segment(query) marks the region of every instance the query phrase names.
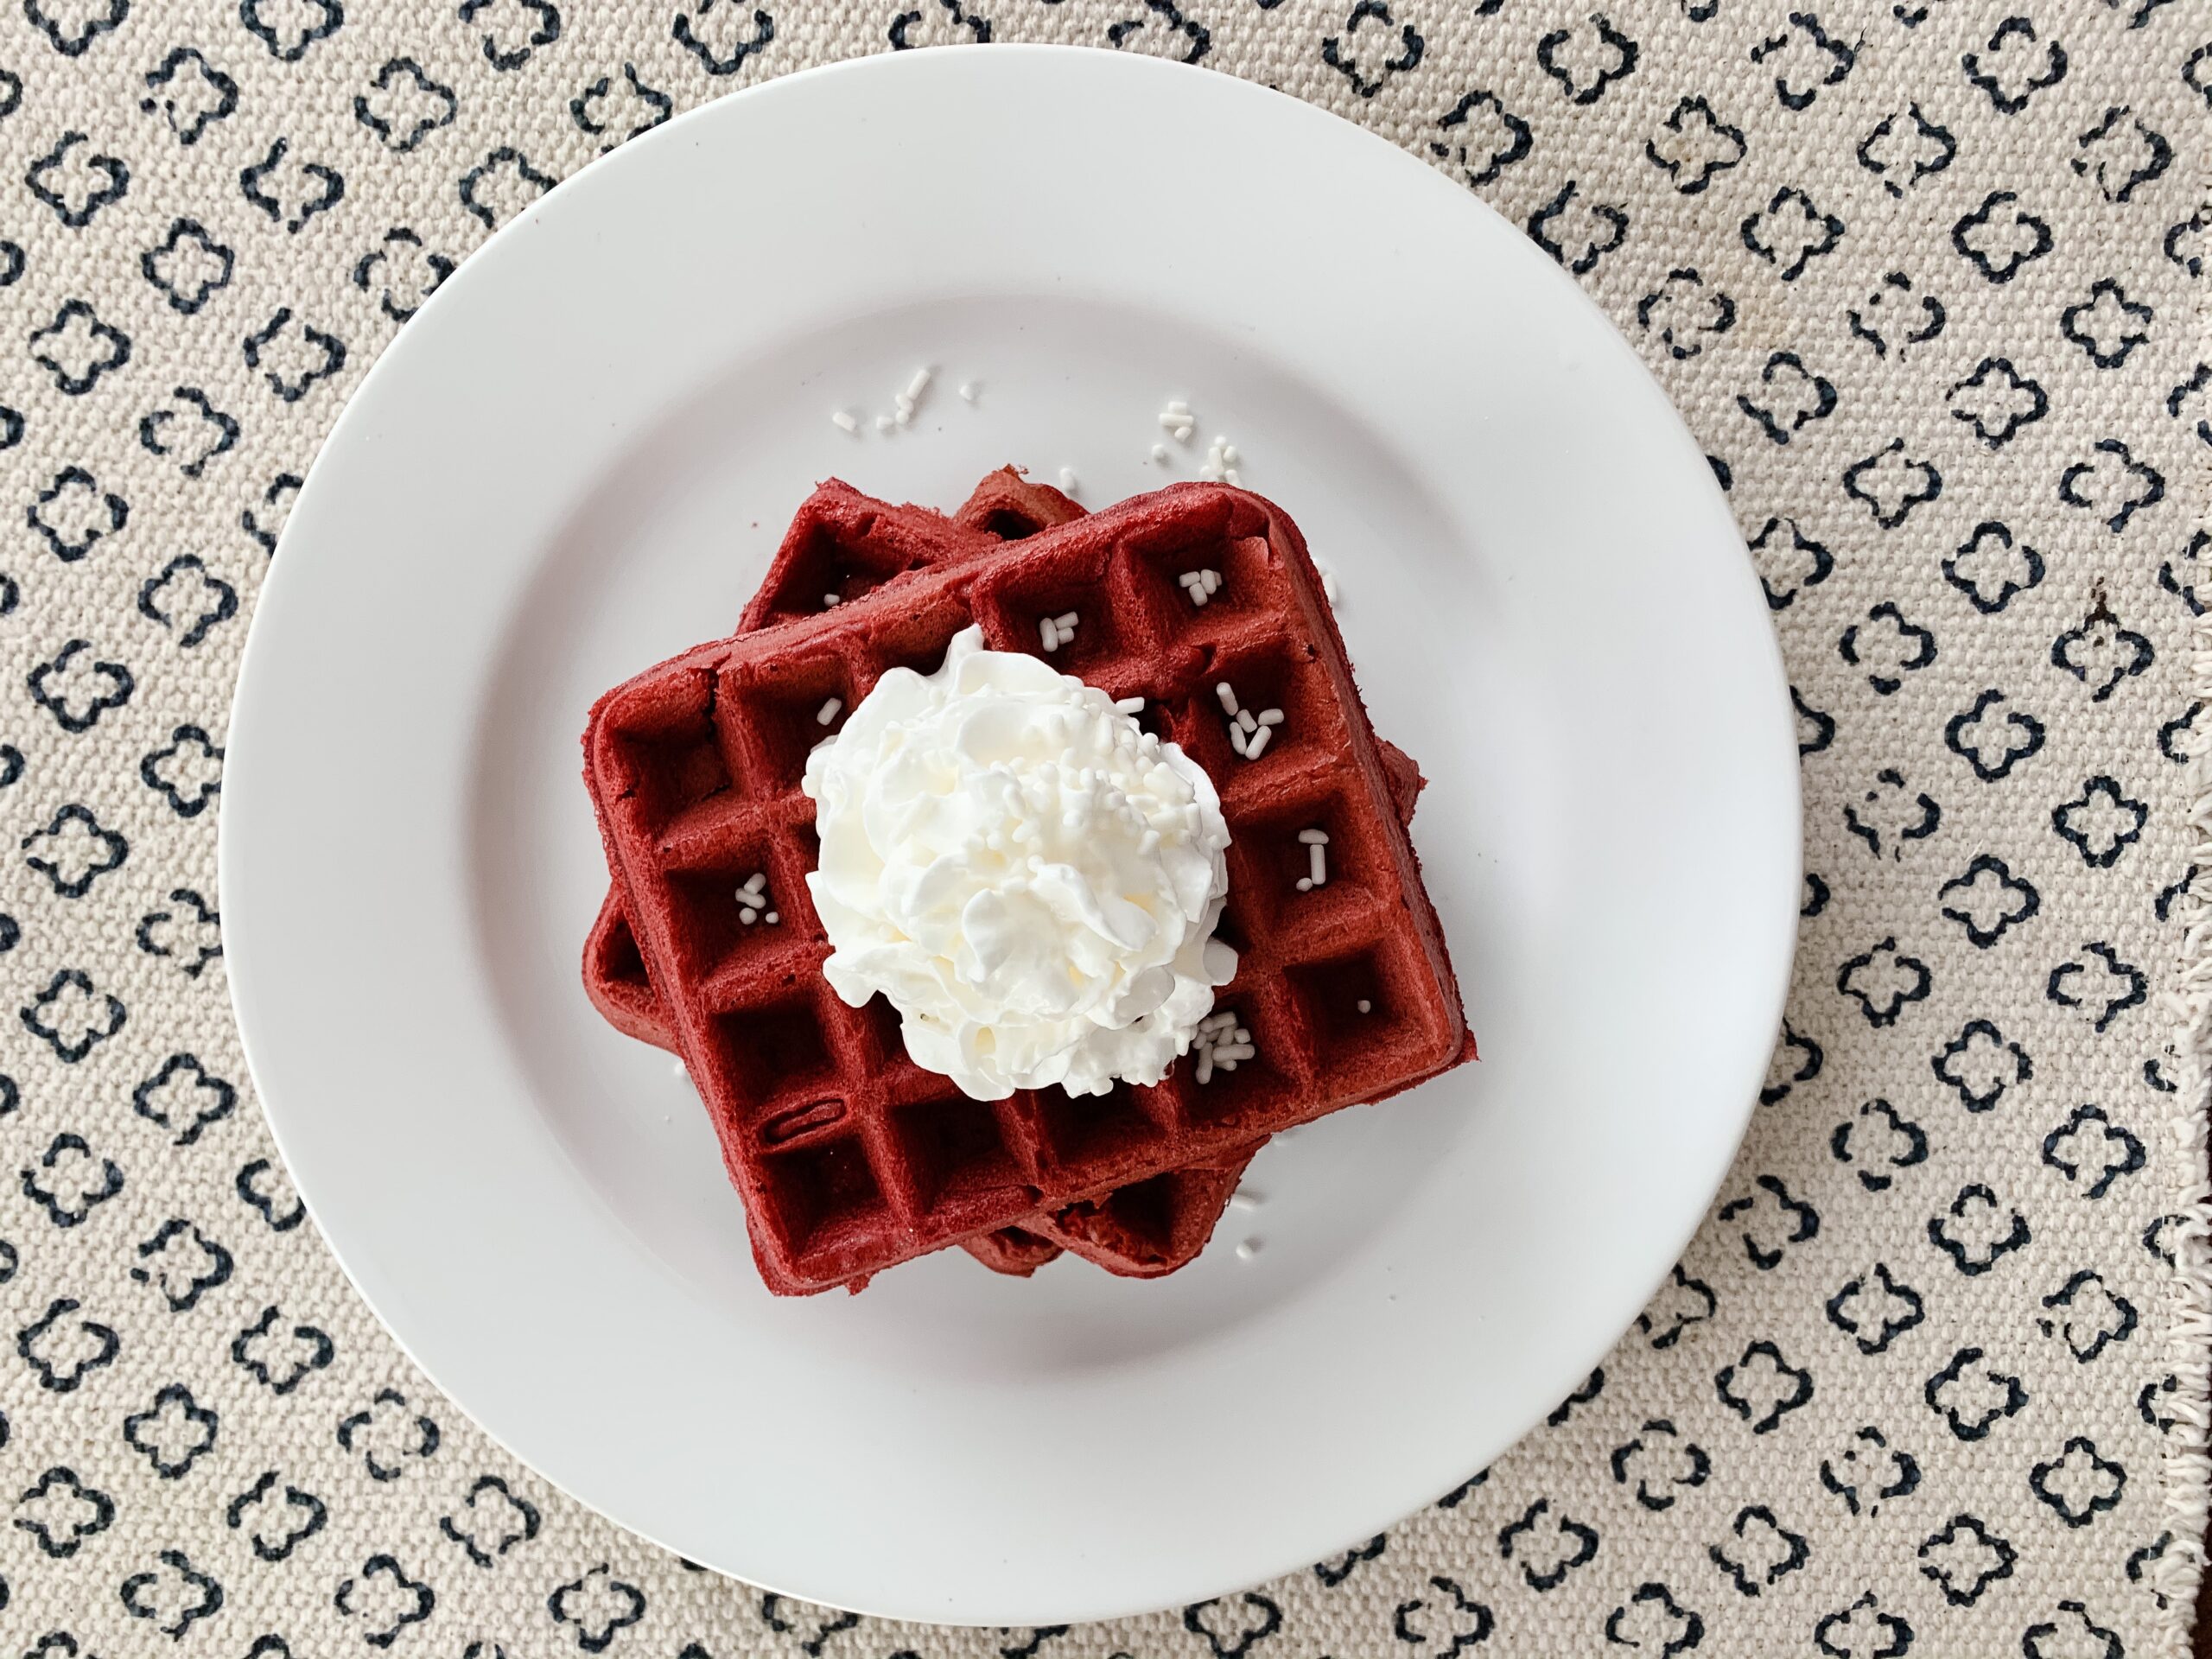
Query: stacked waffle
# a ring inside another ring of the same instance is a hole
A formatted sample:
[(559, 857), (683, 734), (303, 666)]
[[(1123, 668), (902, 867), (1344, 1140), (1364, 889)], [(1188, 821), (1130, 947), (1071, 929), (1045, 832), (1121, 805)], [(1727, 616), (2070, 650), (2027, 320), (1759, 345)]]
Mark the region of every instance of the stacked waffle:
[[(1152, 1277), (1185, 1264), (1203, 1248), (1249, 1157), (1272, 1132), (1409, 1087), (1472, 1055), (1456, 984), (1405, 827), (1421, 779), (1409, 760), (1373, 734), (1303, 540), (1279, 509), (1225, 485), (1177, 485), (1089, 516), (1065, 496), (1005, 472), (990, 475), (955, 516), (878, 502), (833, 480), (804, 503), (736, 633), (652, 668), (598, 701), (585, 736), (586, 768), (613, 881), (584, 953), (586, 989), (612, 1024), (681, 1055), (714, 1122), (766, 1283), (783, 1294), (850, 1285), (912, 1256), (957, 1243), (996, 1270), (1025, 1274), (1065, 1249), (1118, 1274)], [(976, 625), (991, 650), (1028, 652), (1135, 707), (1143, 728), (1179, 745), (1214, 780), (1230, 834), (1229, 901), (1217, 933), (1238, 951), (1238, 969), (1186, 1056), (1156, 1085), (1077, 1096), (1053, 1088), (977, 1102), (906, 1055), (897, 1013), (880, 995), (855, 1009), (832, 993), (820, 969), (831, 948), (808, 899), (815, 808), (798, 785), (807, 757), (893, 666), (934, 671), (953, 635)]]

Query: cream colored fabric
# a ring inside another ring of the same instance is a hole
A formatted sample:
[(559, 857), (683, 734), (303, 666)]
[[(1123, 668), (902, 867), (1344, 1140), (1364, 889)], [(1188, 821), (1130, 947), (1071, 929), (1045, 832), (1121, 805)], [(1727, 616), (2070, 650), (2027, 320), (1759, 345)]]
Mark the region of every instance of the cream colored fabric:
[[(874, 6), (696, 1), (28, 0), (0, 19), (0, 479), (14, 527), (0, 534), (0, 825), (15, 845), (0, 880), (7, 1199), (0, 1203), (2, 1649), (46, 1654), (441, 1654), (787, 1655), (1578, 1653), (2179, 1654), (2204, 1522), (2202, 1071), (2170, 1039), (2212, 1001), (2201, 978), (2169, 1002), (2190, 923), (2190, 761), (2210, 736), (2190, 657), (2212, 442), (2212, 191), (2206, 168), (2212, 19), (2172, 0), (1753, 3), (1751, 0), (887, 0)], [(1576, 1397), (1487, 1474), (1358, 1550), (1250, 1592), (1108, 1628), (1003, 1634), (888, 1627), (787, 1603), (692, 1569), (580, 1509), (505, 1457), (406, 1364), (301, 1217), (248, 1088), (226, 999), (213, 850), (226, 703), (254, 595), (293, 490), (351, 387), (429, 288), (534, 195), (670, 112), (834, 56), (986, 36), (1162, 53), (1275, 84), (1385, 134), (1469, 185), (1570, 266), (1644, 355), (1713, 455), (1769, 588), (1802, 709), (1808, 832), (1806, 918), (1789, 1031), (1744, 1154), (1670, 1286)]]

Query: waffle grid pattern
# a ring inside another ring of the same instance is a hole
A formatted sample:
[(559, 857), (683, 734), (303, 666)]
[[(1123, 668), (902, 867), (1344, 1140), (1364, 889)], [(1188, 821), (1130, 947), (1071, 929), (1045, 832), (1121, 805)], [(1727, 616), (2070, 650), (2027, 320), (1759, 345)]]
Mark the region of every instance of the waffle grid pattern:
[[(854, 593), (850, 570), (893, 570), (946, 558), (984, 557), (997, 543), (1015, 541), (1082, 515), (1084, 509), (1057, 489), (1026, 480), (1010, 467), (986, 475), (952, 518), (969, 537), (957, 553), (923, 509), (823, 514), (821, 497), (803, 505), (739, 631), (775, 626), (779, 596), (788, 598), (789, 614), (805, 615), (810, 581), (820, 588), (820, 607)], [(1065, 1249), (1119, 1275), (1154, 1277), (1185, 1265), (1205, 1246), (1256, 1144), (1219, 1165), (1150, 1178), (1131, 1188), (963, 1241), (961, 1247), (993, 1271), (1026, 1277)], [(584, 982), (594, 1003), (615, 1027), (639, 1040), (673, 1051), (677, 1043), (649, 981), (617, 888), (612, 885), (584, 950)], [(1386, 742), (1385, 756), (1401, 819), (1408, 817), (1421, 780), (1410, 760)], [(919, 531), (890, 548), (880, 545), (893, 520), (920, 518)], [(829, 503), (844, 499), (834, 486)]]
[[(941, 1244), (1195, 1163), (1219, 1162), (1277, 1129), (1418, 1081), (1458, 1057), (1462, 1034), (1438, 936), (1310, 565), (1264, 504), (1223, 486), (1188, 486), (1029, 540), (999, 559), (929, 569), (910, 523), (847, 493), (803, 521), (785, 582), (764, 590), (759, 620), (776, 629), (703, 646), (611, 692), (594, 715), (589, 773), (645, 949), (737, 1179), (771, 1282), (813, 1289), (843, 1281)], [(1240, 951), (1239, 974), (1219, 999), (1251, 1033), (1257, 1056), (1199, 1084), (1187, 1060), (1154, 1088), (1119, 1087), (1102, 1097), (1027, 1090), (994, 1106), (967, 1100), (906, 1057), (887, 1004), (850, 1009), (820, 979), (828, 945), (804, 888), (816, 859), (811, 804), (796, 788), (807, 753), (894, 667), (933, 671), (952, 635), (975, 624), (990, 648), (1040, 655), (1116, 697), (1142, 696), (1149, 729), (1181, 744), (1216, 779), (1231, 834), (1230, 893), (1222, 935)], [(1252, 760), (1232, 750), (1217, 683), (1253, 707), (1282, 710), (1274, 744)], [(766, 871), (782, 924), (742, 925), (734, 894), (753, 871)], [(1298, 832), (1319, 826), (1332, 835), (1332, 879), (1305, 893), (1295, 889), (1307, 855)], [(1222, 572), (1222, 592), (1197, 607), (1175, 578), (1201, 567)], [(1073, 611), (1082, 619), (1071, 643), (1045, 653), (1037, 622)]]

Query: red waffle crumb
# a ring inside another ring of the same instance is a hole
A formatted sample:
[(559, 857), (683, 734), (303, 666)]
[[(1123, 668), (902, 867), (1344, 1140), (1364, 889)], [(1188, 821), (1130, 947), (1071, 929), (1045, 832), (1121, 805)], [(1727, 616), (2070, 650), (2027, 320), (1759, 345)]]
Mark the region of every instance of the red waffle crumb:
[[(794, 527), (806, 560), (747, 617), (782, 626), (697, 648), (616, 689), (595, 706), (586, 737), (587, 776), (642, 951), (747, 1205), (756, 1257), (772, 1289), (816, 1292), (935, 1248), (1181, 1169), (1223, 1166), (1274, 1130), (1411, 1086), (1465, 1058), (1471, 1047), (1440, 929), (1393, 801), (1392, 772), (1360, 703), (1336, 628), (1295, 526), (1261, 498), (1220, 485), (1179, 485), (1052, 528), (977, 562), (946, 561), (943, 532), (835, 484), (818, 491)], [(828, 945), (805, 895), (813, 808), (796, 786), (824, 698), (851, 709), (891, 665), (934, 669), (953, 632), (974, 620), (995, 650), (1037, 651), (1037, 619), (1073, 608), (1084, 615), (1076, 639), (1052, 661), (1115, 696), (1147, 698), (1146, 722), (1180, 745), (1215, 778), (1232, 837), (1230, 899), (1221, 931), (1243, 957), (1219, 1002), (1252, 1031), (1259, 1055), (1200, 1085), (1187, 1058), (1158, 1086), (1078, 1099), (1054, 1089), (978, 1103), (906, 1058), (887, 1004), (847, 1008), (819, 977)], [(1234, 753), (1211, 688), (1226, 679), (1246, 707), (1286, 714), (1261, 759)], [(741, 928), (732, 894), (752, 870), (766, 870), (783, 926)], [(1329, 880), (1299, 894), (1305, 827), (1329, 831)], [(1173, 578), (1205, 566), (1223, 573), (1223, 591), (1198, 609)], [(1122, 1230), (1085, 1223), (1086, 1243)]]

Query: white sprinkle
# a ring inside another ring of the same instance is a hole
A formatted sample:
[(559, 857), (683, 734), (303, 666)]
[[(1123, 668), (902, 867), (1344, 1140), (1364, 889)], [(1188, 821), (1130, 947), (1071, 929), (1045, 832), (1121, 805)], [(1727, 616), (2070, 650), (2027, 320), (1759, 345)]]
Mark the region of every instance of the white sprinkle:
[(1372, 1013), (1372, 1004), (1370, 1000), (1363, 998), (1357, 1002), (1357, 1011), (1363, 1014)]
[(755, 872), (744, 884), (741, 892), (757, 895), (765, 890), (766, 873)]
[(1311, 845), (1327, 845), (1330, 838), (1325, 830), (1318, 828), (1309, 828), (1300, 832), (1298, 838), (1301, 843)]
[(672, 1070), (675, 1075), (688, 1081), (689, 1074), (685, 1063), (679, 1058), (672, 1062)]
[(1222, 448), (1224, 460), (1232, 465), (1237, 463), (1240, 458), (1238, 451), (1234, 445), (1224, 440)]
[(827, 727), (836, 718), (842, 707), (841, 699), (833, 696), (826, 700), (817, 711), (816, 718), (818, 725)]
[(1077, 477), (1071, 467), (1064, 467), (1059, 469), (1059, 479), (1060, 487), (1064, 493), (1072, 495), (1077, 493), (1078, 487)]
[(1217, 1046), (1214, 1056), (1217, 1064), (1231, 1063), (1255, 1058), (1256, 1048), (1249, 1042), (1237, 1042)]
[(751, 907), (741, 908), (740, 918), (741, 924), (748, 926), (753, 925), (758, 919), (759, 912)]
[(1217, 1054), (1216, 1064), (1221, 1069), (1233, 1072), (1237, 1067), (1237, 1059), (1228, 1056)]
[(1060, 637), (1053, 620), (1050, 618), (1040, 619), (1038, 626), (1042, 649), (1048, 653), (1054, 652), (1060, 642)]
[(1313, 884), (1310, 877), (1300, 877), (1295, 883), (1296, 890), (1302, 893), (1311, 891)]
[(1333, 607), (1339, 602), (1340, 588), (1336, 572), (1329, 563), (1318, 556), (1313, 556), (1313, 561), (1319, 576), (1325, 596)]
[(1229, 740), (1233, 749), (1242, 758), (1251, 759), (1251, 753), (1246, 735), (1240, 726), (1231, 723), (1228, 728)]
[(1169, 458), (1169, 452), (1165, 444), (1155, 442), (1151, 448), (1151, 457), (1155, 463), (1166, 463)]
[(1252, 1260), (1261, 1249), (1260, 1241), (1255, 1238), (1247, 1238), (1237, 1244), (1235, 1252), (1238, 1259), (1245, 1261)]
[(1240, 709), (1236, 717), (1238, 724), (1249, 734), (1257, 729), (1257, 721), (1253, 712), (1248, 709)]
[(1158, 831), (1147, 829), (1140, 838), (1139, 855), (1147, 857), (1156, 852), (1162, 840)]
[(1250, 738), (1246, 758), (1252, 760), (1258, 759), (1272, 735), (1274, 728), (1270, 727), (1262, 727)]
[(831, 413), (830, 418), (835, 425), (848, 434), (857, 435), (860, 429), (858, 419), (849, 410), (840, 410)]
[(976, 401), (977, 387), (974, 382), (963, 384), (958, 389), (958, 395), (965, 401), (972, 404)]
[(841, 596), (834, 592), (826, 592), (823, 596), (823, 603), (825, 609), (834, 607), (842, 602)]
[(1232, 1193), (1229, 1201), (1230, 1207), (1246, 1211), (1256, 1210), (1263, 1202), (1263, 1196), (1257, 1192), (1248, 1188), (1240, 1187)]
[(1062, 614), (1056, 619), (1057, 626), (1065, 632), (1072, 632), (1078, 623), (1078, 613), (1071, 611)]
[(1233, 718), (1239, 711), (1239, 707), (1232, 689), (1228, 682), (1217, 682), (1215, 687), (1216, 694), (1225, 712)]
[(906, 427), (911, 423), (912, 410), (911, 405), (902, 405), (895, 414), (895, 424), (899, 427)]
[(1217, 570), (1207, 567), (1198, 573), (1206, 593), (1210, 596), (1219, 590), (1222, 584), (1222, 577)]
[(1251, 1039), (1249, 1033), (1247, 1029), (1240, 1026), (1235, 1028), (1234, 1041), (1240, 1043), (1249, 1043)]
[(1198, 1050), (1195, 1072), (1196, 1081), (1202, 1085), (1210, 1083), (1213, 1073), (1214, 1065), (1211, 1047), (1202, 1047)]
[(1260, 712), (1257, 717), (1259, 723), (1265, 728), (1281, 725), (1284, 721), (1283, 711), (1279, 709), (1268, 709)]
[(1180, 442), (1187, 444), (1192, 439), (1194, 432), (1194, 426), (1186, 423), (1175, 427), (1173, 431), (1173, 435)]
[(925, 366), (917, 370), (908, 384), (905, 396), (910, 403), (917, 401), (931, 381), (931, 370)]
[(892, 431), (895, 423), (891, 416), (879, 415), (875, 419), (875, 426), (878, 431), (887, 433)]
[(1131, 696), (1117, 700), (1114, 706), (1118, 712), (1131, 715), (1141, 714), (1145, 707), (1146, 700), (1141, 696)]
[(1311, 885), (1317, 887), (1325, 884), (1327, 877), (1325, 860), (1325, 845), (1321, 842), (1310, 842), (1308, 846)]
[(766, 912), (764, 919), (768, 925), (780, 925), (780, 915), (778, 912), (772, 910)]
[(1190, 404), (1185, 400), (1177, 398), (1168, 400), (1165, 407), (1167, 412), (1186, 417), (1191, 414)]

